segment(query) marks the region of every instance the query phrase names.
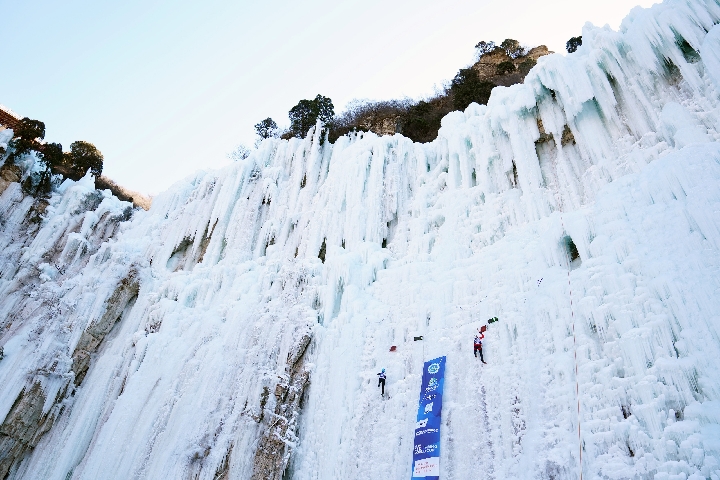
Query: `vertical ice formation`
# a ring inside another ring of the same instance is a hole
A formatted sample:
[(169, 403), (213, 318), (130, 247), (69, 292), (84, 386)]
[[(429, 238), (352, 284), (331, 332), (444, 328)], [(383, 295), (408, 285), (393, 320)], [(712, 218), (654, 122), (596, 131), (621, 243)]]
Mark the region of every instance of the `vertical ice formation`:
[[(198, 172), (156, 199), (150, 211), (130, 214), (126, 204), (92, 189), (91, 179), (66, 183), (45, 206), (36, 205), (11, 181), (0, 196), (0, 343), (5, 349), (0, 369), (0, 477), (57, 479), (130, 478), (409, 478), (413, 427), (423, 360), (447, 354), (442, 460), (444, 478), (578, 478), (578, 451), (582, 447), (584, 478), (720, 478), (720, 303), (718, 274), (720, 263), (720, 6), (714, 1), (669, 0), (648, 10), (634, 9), (617, 32), (586, 26), (582, 46), (574, 55), (542, 57), (523, 85), (495, 89), (488, 105), (448, 114), (436, 142), (418, 145), (400, 136), (352, 135), (330, 146), (313, 131), (305, 140), (267, 140), (247, 160), (217, 172)], [(494, 315), (500, 318), (486, 332), (485, 367), (472, 358), (473, 331)], [(374, 384), (378, 369), (387, 368), (389, 398), (382, 401)], [(577, 414), (576, 381), (581, 409)]]

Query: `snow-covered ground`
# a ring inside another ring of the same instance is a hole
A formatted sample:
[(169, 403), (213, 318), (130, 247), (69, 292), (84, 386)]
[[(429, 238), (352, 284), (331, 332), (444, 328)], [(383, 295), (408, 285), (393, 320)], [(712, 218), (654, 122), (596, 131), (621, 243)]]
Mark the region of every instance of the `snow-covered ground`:
[[(633, 9), (618, 32), (587, 26), (576, 54), (543, 56), (522, 85), (495, 88), (488, 105), (448, 114), (436, 142), (418, 145), (401, 136), (379, 137), (370, 133), (341, 138), (332, 146), (312, 131), (305, 140), (266, 140), (249, 158), (223, 170), (197, 173), (156, 198), (149, 212), (128, 213), (128, 204), (93, 190), (92, 178), (62, 184), (37, 225), (26, 222), (34, 203), (13, 183), (0, 196), (0, 345), (5, 346), (0, 368), (0, 465), (12, 478), (77, 479), (120, 478), (281, 478), (282, 471), (259, 471), (257, 449), (263, 438), (276, 438), (285, 448), (278, 461), (291, 479), (410, 478), (415, 419), (424, 359), (447, 355), (442, 431), (441, 479), (579, 478), (581, 449), (583, 478), (720, 479), (720, 25), (720, 5), (713, 1), (668, 0), (647, 10)], [(295, 414), (284, 408), (283, 385), (298, 386), (301, 368), (311, 376)], [(485, 366), (471, 354), (474, 332), (494, 316), (485, 337)], [(388, 398), (380, 398), (376, 377), (386, 367)], [(313, 338), (303, 357), (301, 346), (309, 334)]]

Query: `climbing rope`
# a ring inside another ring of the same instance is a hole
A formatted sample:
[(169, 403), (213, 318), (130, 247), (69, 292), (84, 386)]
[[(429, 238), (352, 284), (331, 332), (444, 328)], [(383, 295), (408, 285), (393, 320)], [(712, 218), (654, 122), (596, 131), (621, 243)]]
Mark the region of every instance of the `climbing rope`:
[[(572, 295), (572, 290), (570, 274), (571, 270), (571, 264), (569, 254), (565, 251), (568, 262), (567, 276), (568, 278), (569, 293), (571, 313), (573, 341), (575, 376), (575, 389), (577, 404), (577, 424), (579, 455), (579, 466), (580, 472), (579, 479), (582, 480), (583, 476), (582, 455), (581, 425), (580, 404), (578, 372), (577, 350), (577, 346), (575, 328), (575, 324), (574, 309)], [(566, 232), (562, 215), (562, 212), (560, 216), (563, 232)]]

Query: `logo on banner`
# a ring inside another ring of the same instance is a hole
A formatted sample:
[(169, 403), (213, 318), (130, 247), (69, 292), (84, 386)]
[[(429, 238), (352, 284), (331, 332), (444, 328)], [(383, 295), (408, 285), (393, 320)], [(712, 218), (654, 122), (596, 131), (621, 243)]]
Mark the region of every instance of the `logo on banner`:
[(421, 402), (424, 401), (430, 401), (437, 397), (437, 395), (435, 394), (426, 394), (421, 397)]
[(426, 419), (423, 419), (416, 422), (416, 429), (420, 429), (425, 427), (427, 425), (428, 421), (427, 417)]
[(432, 412), (433, 404), (432, 402), (426, 405), (424, 411), (425, 414)]
[(431, 378), (428, 383), (428, 387), (427, 385), (426, 390), (428, 392), (433, 391), (437, 389), (439, 385), (439, 383), (436, 378)]
[(440, 367), (439, 363), (432, 363), (428, 368), (428, 372), (431, 374), (435, 374), (439, 371)]

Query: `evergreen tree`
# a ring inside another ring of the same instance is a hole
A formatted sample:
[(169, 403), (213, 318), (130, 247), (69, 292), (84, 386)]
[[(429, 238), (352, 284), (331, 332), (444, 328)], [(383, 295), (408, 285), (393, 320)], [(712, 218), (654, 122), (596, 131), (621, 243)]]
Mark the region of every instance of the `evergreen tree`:
[(45, 136), (45, 126), (43, 122), (38, 120), (33, 120), (26, 117), (19, 121), (19, 123), (14, 132), (14, 138), (23, 138), (29, 140), (42, 140)]
[(307, 133), (309, 129), (315, 125), (318, 119), (327, 124), (331, 122), (334, 117), (334, 107), (330, 98), (318, 94), (314, 100), (302, 99), (289, 112), (289, 116), (291, 123), (290, 130), (293, 136), (300, 138), (304, 137)]
[(495, 43), (492, 41), (489, 42), (481, 41), (475, 46), (477, 58), (479, 58), (488, 53), (492, 52), (496, 47)]
[(420, 100), (417, 104), (411, 106), (405, 116), (403, 124), (403, 134), (416, 141), (426, 141), (436, 135), (439, 128), (439, 120), (434, 113), (433, 105), (425, 101)]
[(470, 103), (475, 102), (479, 104), (487, 104), (491, 92), (495, 85), (487, 81), (481, 81), (476, 71), (470, 67), (466, 69), (461, 69), (451, 82), (450, 91), (453, 97), (453, 107), (457, 110), (464, 110)]
[(44, 139), (45, 133), (45, 127), (44, 123), (38, 120), (33, 120), (26, 117), (21, 120), (13, 131), (13, 139), (9, 144), (14, 150), (11, 158), (16, 158), (28, 153), (32, 150), (39, 151), (39, 140)]
[(249, 156), (251, 152), (249, 148), (242, 144), (238, 144), (234, 150), (227, 155), (228, 158), (234, 161), (240, 161), (245, 159)]
[(578, 37), (573, 37), (569, 39), (566, 43), (566, 49), (568, 53), (572, 53), (576, 51), (578, 47), (582, 45), (582, 36), (576, 36)]
[(54, 172), (63, 162), (63, 156), (62, 145), (58, 143), (48, 143), (43, 145), (40, 152), (40, 157), (48, 170)]
[(505, 51), (507, 55), (514, 59), (515, 58), (522, 56), (525, 54), (524, 48), (520, 46), (520, 44), (517, 40), (511, 39), (505, 39), (500, 46)]
[(272, 118), (269, 117), (254, 125), (255, 130), (257, 135), (262, 139), (276, 137), (277, 133), (278, 127), (276, 123)]
[(71, 144), (70, 151), (64, 154), (64, 162), (67, 167), (68, 173), (68, 177), (74, 180), (79, 180), (86, 174), (89, 169), (96, 178), (102, 174), (103, 166), (103, 157), (100, 151), (91, 143), (82, 141), (76, 141)]
[(509, 61), (506, 61), (499, 63), (496, 68), (496, 74), (499, 75), (503, 75), (514, 72), (516, 68), (513, 62)]

